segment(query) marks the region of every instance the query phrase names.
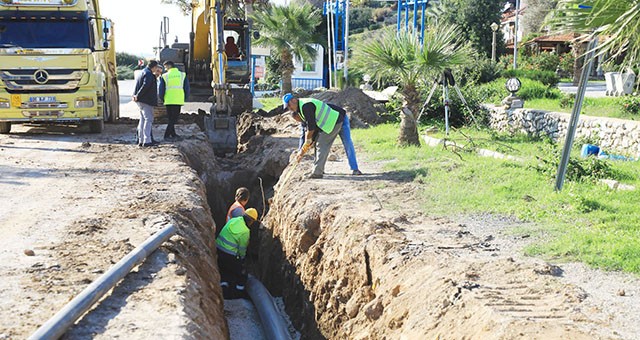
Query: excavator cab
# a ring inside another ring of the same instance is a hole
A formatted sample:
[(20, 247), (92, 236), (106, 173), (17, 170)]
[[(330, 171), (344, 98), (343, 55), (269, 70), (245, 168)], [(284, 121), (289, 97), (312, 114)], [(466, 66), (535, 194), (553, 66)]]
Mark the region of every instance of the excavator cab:
[[(196, 102), (212, 102), (209, 114), (205, 115), (204, 126), (210, 142), (217, 154), (235, 153), (237, 149), (237, 115), (253, 109), (253, 98), (249, 88), (251, 77), (251, 24), (244, 19), (234, 18), (225, 18), (220, 21), (225, 24), (218, 26), (213, 16), (209, 17), (205, 8), (201, 5), (193, 9), (193, 27), (189, 45), (183, 44), (175, 44), (170, 48), (161, 49), (160, 56), (161, 61), (172, 60), (180, 69), (184, 69), (190, 82), (191, 94), (187, 101)], [(222, 77), (219, 70), (225, 70)], [(215, 29), (222, 26), (222, 30)]]

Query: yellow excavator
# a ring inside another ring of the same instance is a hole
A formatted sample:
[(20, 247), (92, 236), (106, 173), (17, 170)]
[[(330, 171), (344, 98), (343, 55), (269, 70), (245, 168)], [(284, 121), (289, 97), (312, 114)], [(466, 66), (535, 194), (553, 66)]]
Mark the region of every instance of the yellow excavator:
[[(253, 98), (248, 86), (251, 79), (251, 36), (259, 38), (258, 32), (253, 32), (250, 22), (244, 18), (227, 18), (229, 1), (200, 0), (192, 2), (192, 26), (189, 44), (174, 43), (171, 47), (163, 48), (160, 54), (161, 61), (171, 60), (181, 69), (185, 71), (190, 82), (191, 94), (189, 101), (208, 101), (213, 103), (205, 117), (204, 124), (209, 140), (217, 154), (235, 153), (237, 149), (237, 115), (253, 108)], [(250, 10), (251, 3), (245, 2), (245, 10)]]

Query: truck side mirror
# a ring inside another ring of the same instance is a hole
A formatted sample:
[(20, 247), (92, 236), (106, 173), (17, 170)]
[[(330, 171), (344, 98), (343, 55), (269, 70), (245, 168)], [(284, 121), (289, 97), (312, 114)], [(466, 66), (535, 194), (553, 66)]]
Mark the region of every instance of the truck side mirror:
[(103, 33), (106, 35), (108, 35), (110, 30), (109, 29), (108, 27), (104, 27), (103, 29)]
[(109, 43), (108, 41), (104, 41), (103, 43), (103, 47), (104, 49), (108, 49), (109, 47)]
[(259, 31), (254, 31), (253, 34), (253, 38), (257, 40), (260, 38), (260, 34)]

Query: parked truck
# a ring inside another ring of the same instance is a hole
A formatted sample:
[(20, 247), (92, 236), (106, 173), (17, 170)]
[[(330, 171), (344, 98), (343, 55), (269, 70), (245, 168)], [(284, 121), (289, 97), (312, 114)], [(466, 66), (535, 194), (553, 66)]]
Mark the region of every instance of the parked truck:
[(9, 133), (13, 124), (29, 123), (50, 124), (70, 123), (77, 124), (88, 124), (91, 132), (102, 133), (105, 121), (115, 121), (119, 116), (119, 101), (113, 28), (111, 21), (101, 17), (98, 0), (0, 0), (0, 133)]

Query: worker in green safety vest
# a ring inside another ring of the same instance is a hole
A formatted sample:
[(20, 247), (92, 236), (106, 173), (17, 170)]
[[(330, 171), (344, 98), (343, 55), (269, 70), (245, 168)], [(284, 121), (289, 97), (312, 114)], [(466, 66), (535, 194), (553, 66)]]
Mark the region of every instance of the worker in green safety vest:
[(242, 216), (232, 218), (225, 224), (216, 240), (216, 247), (218, 251), (218, 264), (221, 275), (221, 284), (225, 298), (228, 299), (240, 297), (244, 297), (244, 291), (247, 278), (247, 274), (244, 263), (245, 258), (250, 237), (250, 227), (257, 220), (258, 216), (257, 210), (253, 208), (248, 208)]
[(159, 98), (162, 100), (167, 112), (168, 122), (166, 130), (165, 129), (164, 139), (168, 141), (180, 140), (181, 138), (176, 134), (175, 125), (177, 123), (182, 105), (184, 105), (185, 101), (189, 96), (190, 88), (188, 80), (185, 73), (181, 72), (172, 61), (165, 61), (163, 65), (167, 71), (160, 77), (159, 92)]
[(350, 136), (350, 131), (345, 130), (344, 137), (341, 133), (343, 129), (348, 128), (348, 118), (345, 110), (335, 105), (326, 103), (313, 98), (298, 98), (288, 93), (283, 96), (283, 103), (284, 109), (290, 110), (292, 116), (296, 121), (304, 124), (306, 128), (304, 136), (304, 142), (298, 154), (297, 160), (300, 161), (303, 155), (315, 144), (317, 153), (314, 163), (314, 169), (308, 178), (323, 178), (325, 165), (328, 158), (331, 147), (337, 136), (340, 135), (342, 140), (353, 171), (357, 175), (362, 174), (358, 169), (355, 160), (355, 153)]

